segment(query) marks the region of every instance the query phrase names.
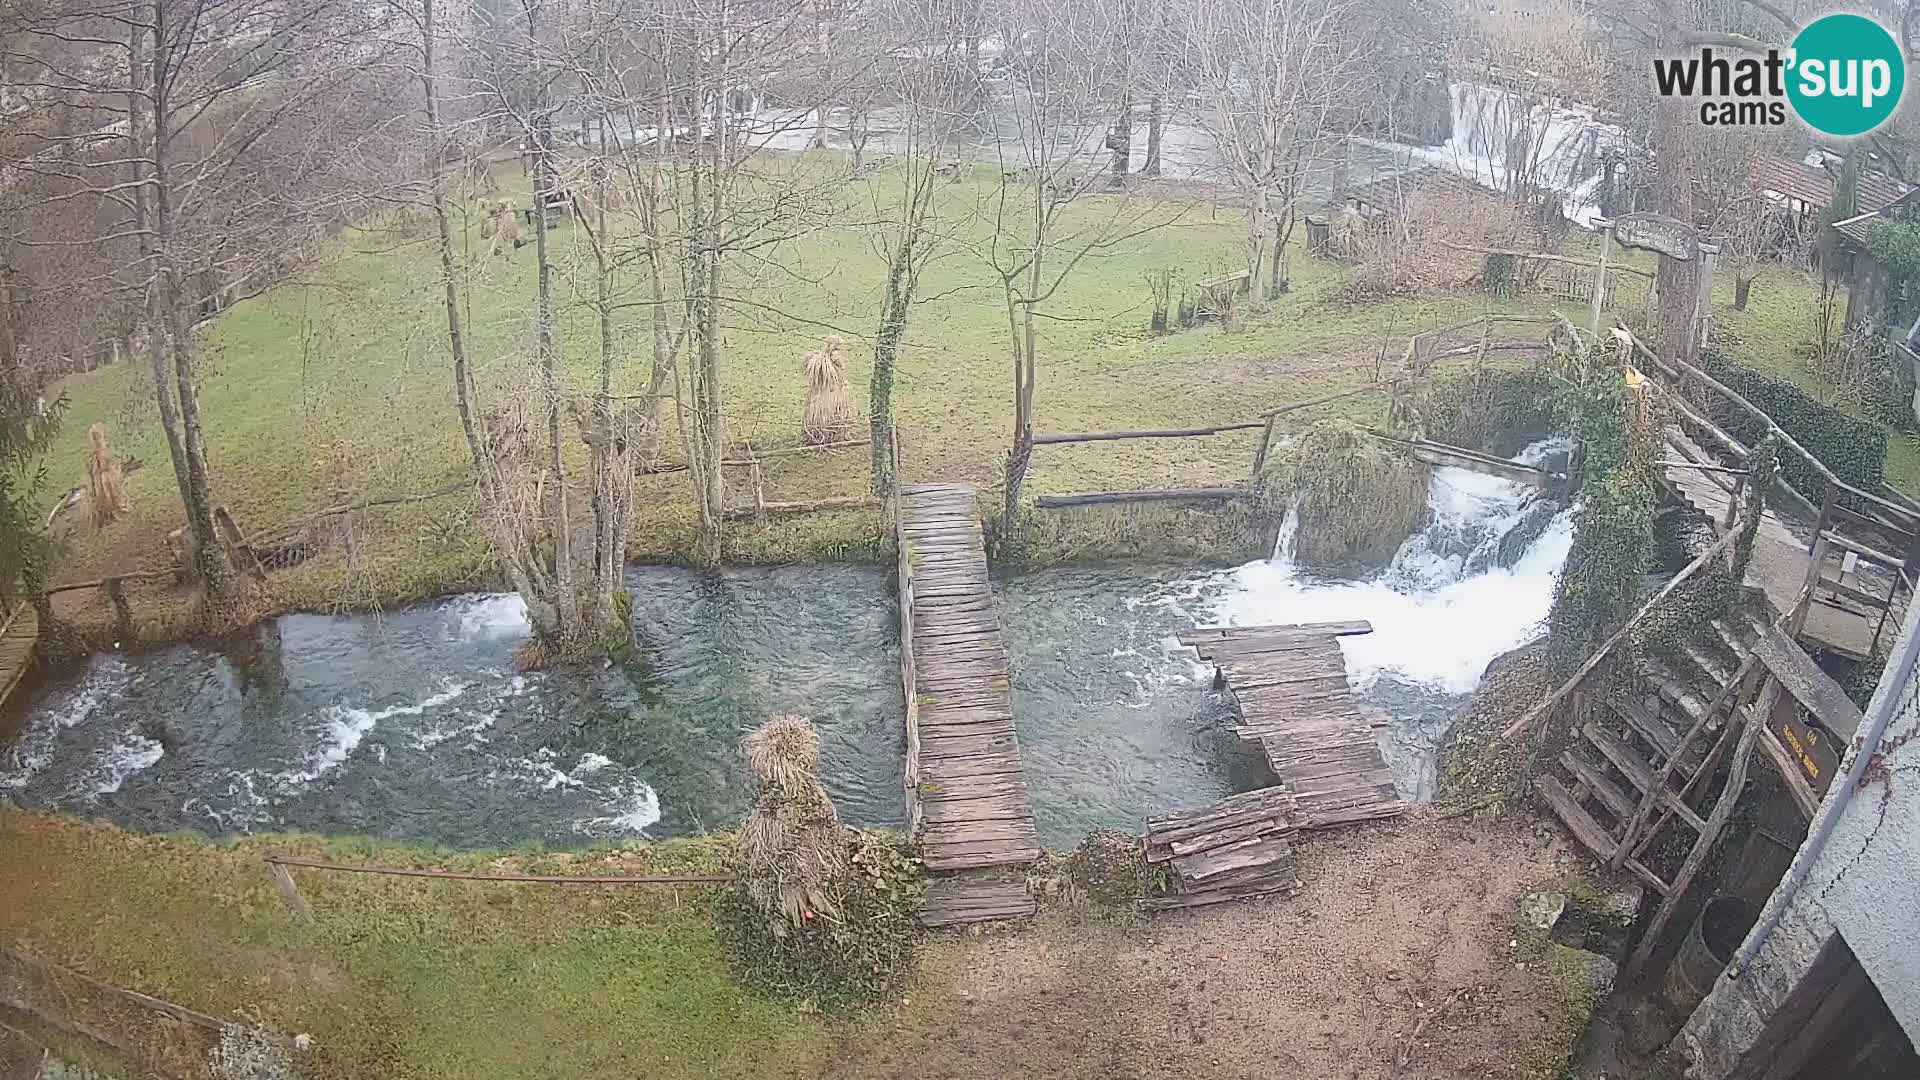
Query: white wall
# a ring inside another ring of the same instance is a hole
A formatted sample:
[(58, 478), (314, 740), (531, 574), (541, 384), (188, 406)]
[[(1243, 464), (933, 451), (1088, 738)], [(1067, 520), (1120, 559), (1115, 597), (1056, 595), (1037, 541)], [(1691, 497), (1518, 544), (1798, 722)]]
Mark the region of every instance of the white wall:
[[(1839, 818), (1829, 841), (1814, 858), (1804, 886), (1790, 898), (1776, 891), (1766, 908), (1786, 904), (1786, 914), (1746, 972), (1736, 981), (1723, 976), (1684, 1027), (1679, 1038), (1693, 1064), (1688, 1075), (1699, 1080), (1718, 1080), (1729, 1072), (1835, 930), (1841, 933), (1911, 1039), (1920, 1046), (1920, 686), (1891, 686), (1892, 663), (1867, 712), (1871, 718), (1887, 696), (1898, 704), (1882, 744), (1884, 767), (1874, 766)], [(1920, 603), (1914, 603), (1891, 654), (1897, 658), (1920, 622)], [(1843, 785), (1836, 779), (1817, 815), (1833, 813)], [(1804, 847), (1795, 864), (1809, 857)]]

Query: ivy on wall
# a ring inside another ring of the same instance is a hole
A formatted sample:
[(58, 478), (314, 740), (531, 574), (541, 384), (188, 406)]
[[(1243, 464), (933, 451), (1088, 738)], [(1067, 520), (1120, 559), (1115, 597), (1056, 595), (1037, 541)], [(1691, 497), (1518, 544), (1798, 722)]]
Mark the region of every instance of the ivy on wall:
[[(1653, 513), (1657, 502), (1657, 459), (1663, 419), (1650, 390), (1629, 377), (1620, 359), (1598, 351), (1583, 358), (1568, 358), (1557, 405), (1584, 450), (1582, 511), (1569, 555), (1560, 577), (1548, 624), (1547, 663), (1557, 683), (1571, 675), (1630, 615), (1639, 602), (1641, 577), (1648, 565), (1654, 539)], [(1631, 669), (1616, 662), (1616, 670)]]

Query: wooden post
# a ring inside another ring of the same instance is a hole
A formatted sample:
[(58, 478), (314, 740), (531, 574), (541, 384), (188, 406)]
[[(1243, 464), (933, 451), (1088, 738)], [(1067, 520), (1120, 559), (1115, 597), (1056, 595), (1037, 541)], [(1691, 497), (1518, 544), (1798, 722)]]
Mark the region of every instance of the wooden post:
[(1838, 486), (1828, 479), (1809, 554), (1809, 564), (1800, 600), (1790, 615), (1787, 632), (1790, 637), (1798, 638), (1802, 632), (1813, 601), (1814, 592), (1824, 576), (1824, 565), (1831, 546), (1824, 533), (1832, 526), (1832, 516), (1837, 500)]
[(1610, 250), (1613, 234), (1613, 227), (1610, 221), (1602, 231), (1602, 241), (1596, 274), (1592, 301), (1591, 332), (1596, 342), (1598, 342), (1602, 323), (1602, 316)]
[(1722, 526), (1722, 532), (1731, 530), (1735, 521), (1746, 483), (1746, 474), (1737, 472)]
[(1268, 415), (1253, 461), (1250, 480), (1257, 482), (1263, 471), (1268, 456), (1278, 413)]
[(288, 907), (297, 917), (307, 921), (312, 921), (312, 914), (309, 906), (300, 893), (287, 867), (279, 862), (271, 862), (270, 867), (277, 888)]
[(222, 504), (214, 507), (214, 516), (223, 540), (229, 562), (236, 572), (249, 574), (263, 581), (266, 576), (264, 568), (246, 544), (244, 537), (226, 506)]
[(129, 604), (125, 597), (121, 578), (116, 576), (103, 579), (102, 588), (113, 608), (115, 620), (115, 632), (123, 641), (132, 639), (135, 633)]

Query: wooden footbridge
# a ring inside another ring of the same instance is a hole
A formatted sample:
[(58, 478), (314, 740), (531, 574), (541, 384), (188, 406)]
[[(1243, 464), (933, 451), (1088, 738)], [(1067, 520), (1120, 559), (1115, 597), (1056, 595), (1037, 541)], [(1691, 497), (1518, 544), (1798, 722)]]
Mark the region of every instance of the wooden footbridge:
[(4, 703), (22, 680), (31, 663), (39, 629), (37, 614), (30, 604), (22, 602), (0, 622), (0, 704)]
[(1362, 707), (1351, 698), (1339, 637), (1372, 632), (1371, 623), (1360, 621), (1199, 629), (1180, 634), (1178, 640), (1215, 664), (1218, 678), (1238, 702), (1242, 723), (1234, 729), (1241, 739), (1258, 745), (1280, 785), (1292, 793), (1304, 829), (1320, 828), (1402, 814), (1406, 805), (1397, 797), (1390, 772), (1379, 749), (1378, 730), (1385, 717)]
[(988, 577), (982, 526), (973, 489), (955, 484), (901, 487), (896, 502), (903, 689), (906, 697), (906, 783), (910, 834), (920, 842), (923, 860), (935, 877), (921, 921), (939, 926), (1031, 913), (1034, 904), (1025, 888), (1024, 869), (1042, 854), (1013, 723), (1008, 652)]

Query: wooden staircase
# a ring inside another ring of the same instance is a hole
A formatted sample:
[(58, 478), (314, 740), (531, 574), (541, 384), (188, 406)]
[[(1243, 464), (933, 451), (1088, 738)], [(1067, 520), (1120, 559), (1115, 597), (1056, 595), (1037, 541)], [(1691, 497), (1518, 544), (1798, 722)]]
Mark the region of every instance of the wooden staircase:
[[(1713, 621), (1711, 632), (1681, 647), (1677, 656), (1641, 658), (1634, 692), (1603, 697), (1598, 711), (1558, 760), (1560, 771), (1535, 778), (1535, 789), (1577, 840), (1612, 869), (1624, 869), (1663, 898), (1682, 894), (1718, 829), (1712, 822), (1718, 792), (1709, 783), (1743, 725), (1727, 723), (1731, 708), (1762, 667), (1753, 647), (1762, 627), (1744, 613)], [(1642, 861), (1653, 838), (1674, 818), (1696, 834), (1688, 859), (1670, 881)]]

